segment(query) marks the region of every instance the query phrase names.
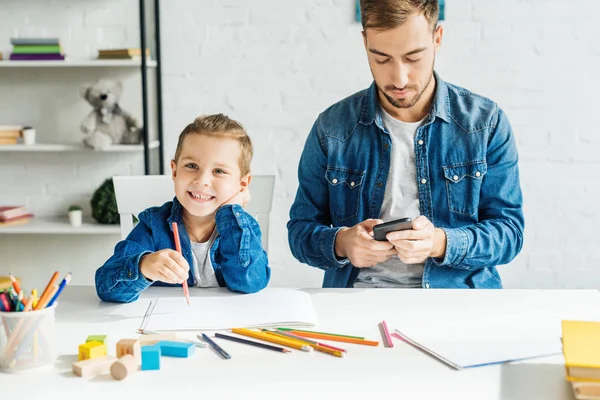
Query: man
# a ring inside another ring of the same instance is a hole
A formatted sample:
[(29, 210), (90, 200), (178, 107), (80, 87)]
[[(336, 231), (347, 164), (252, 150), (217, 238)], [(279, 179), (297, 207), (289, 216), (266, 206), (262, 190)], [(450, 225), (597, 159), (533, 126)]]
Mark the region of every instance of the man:
[[(509, 121), (501, 109), (491, 100), (445, 82), (434, 72), (435, 56), (442, 42), (443, 28), (438, 25), (438, 0), (360, 0), (364, 43), (374, 82), (370, 87), (335, 104), (319, 115), (307, 139), (299, 167), (299, 186), (288, 224), (289, 246), (298, 261), (326, 270), (322, 287), (477, 288), (502, 288), (502, 283), (495, 266), (510, 262), (522, 249), (524, 224), (516, 144)], [(413, 217), (412, 229), (388, 233), (385, 241), (375, 241), (372, 236), (373, 225), (403, 217)]]

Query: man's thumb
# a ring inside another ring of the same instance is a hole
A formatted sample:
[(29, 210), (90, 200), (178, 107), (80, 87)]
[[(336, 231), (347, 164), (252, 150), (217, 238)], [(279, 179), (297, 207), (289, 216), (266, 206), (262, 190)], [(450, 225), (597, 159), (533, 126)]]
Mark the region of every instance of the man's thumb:
[(383, 221), (379, 219), (368, 219), (364, 221), (359, 224), (368, 232), (371, 233), (373, 229), (374, 226), (379, 224), (383, 223)]

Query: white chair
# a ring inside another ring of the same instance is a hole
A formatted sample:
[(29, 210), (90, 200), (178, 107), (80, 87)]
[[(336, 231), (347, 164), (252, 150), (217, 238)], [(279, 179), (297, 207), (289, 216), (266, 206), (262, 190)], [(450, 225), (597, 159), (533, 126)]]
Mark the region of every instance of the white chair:
[[(121, 238), (125, 239), (133, 227), (133, 216), (137, 216), (140, 212), (149, 207), (161, 205), (173, 199), (174, 195), (173, 181), (170, 175), (146, 175), (142, 176), (113, 176), (117, 206), (120, 217)], [(272, 205), (275, 175), (253, 175), (249, 188), (251, 192), (252, 199), (245, 209), (257, 220), (261, 229), (263, 247), (268, 253), (269, 218)]]

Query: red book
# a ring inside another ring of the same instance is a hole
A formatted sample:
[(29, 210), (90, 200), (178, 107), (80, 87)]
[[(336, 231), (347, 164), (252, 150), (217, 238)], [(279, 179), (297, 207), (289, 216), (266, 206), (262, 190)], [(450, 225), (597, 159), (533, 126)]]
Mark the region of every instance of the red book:
[(23, 206), (0, 206), (0, 221), (5, 221), (14, 218), (29, 214), (29, 211)]
[(32, 214), (28, 214), (26, 215), (13, 218), (6, 220), (0, 220), (0, 227), (4, 227), (9, 226), (24, 224), (28, 222), (33, 216)]

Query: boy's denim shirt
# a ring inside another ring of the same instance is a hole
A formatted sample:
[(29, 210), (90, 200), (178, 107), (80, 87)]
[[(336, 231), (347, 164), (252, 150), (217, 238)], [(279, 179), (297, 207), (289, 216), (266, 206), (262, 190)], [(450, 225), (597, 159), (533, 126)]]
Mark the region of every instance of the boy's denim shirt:
[[(139, 264), (142, 256), (166, 248), (175, 249), (174, 237), (171, 226), (172, 222), (178, 222), (182, 252), (190, 267), (190, 273), (187, 281), (189, 286), (196, 286), (196, 280), (192, 272), (193, 258), (190, 239), (182, 221), (183, 206), (176, 198), (160, 207), (150, 207), (138, 215), (139, 222), (130, 233), (127, 238), (116, 245), (114, 253), (96, 272), (95, 279), (97, 294), (103, 301), (120, 302), (131, 302), (137, 300), (139, 293), (150, 286), (181, 286), (177, 284), (169, 284), (157, 281), (153, 282), (145, 278), (140, 271)], [(266, 287), (270, 278), (267, 254), (262, 248), (260, 228), (256, 220), (238, 205), (227, 205), (219, 208), (215, 217), (218, 234), (210, 250), (210, 257), (219, 285), (235, 292), (250, 293), (257, 292)]]
[[(509, 121), (498, 105), (488, 99), (442, 81), (436, 73), (436, 88), (431, 110), (417, 131), (414, 139), (418, 192), (421, 213), (447, 234), (446, 254), (443, 259), (426, 259), (421, 285), (425, 288), (502, 288), (501, 280), (495, 266), (510, 262), (522, 249), (524, 224), (516, 142)], [(375, 83), (368, 89), (357, 93), (335, 104), (319, 115), (307, 139), (298, 168), (299, 186), (287, 226), (289, 245), (293, 254), (299, 261), (325, 270), (323, 287), (352, 287), (359, 271), (345, 259), (337, 258), (334, 248), (335, 239), (340, 227), (350, 227), (364, 220), (379, 218), (390, 164), (391, 139), (383, 124)]]

